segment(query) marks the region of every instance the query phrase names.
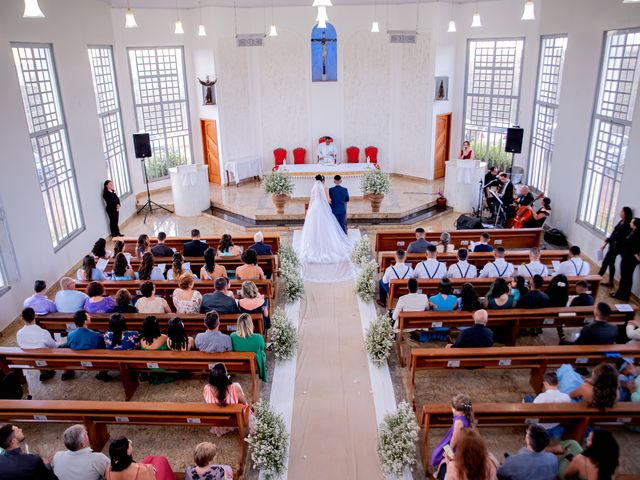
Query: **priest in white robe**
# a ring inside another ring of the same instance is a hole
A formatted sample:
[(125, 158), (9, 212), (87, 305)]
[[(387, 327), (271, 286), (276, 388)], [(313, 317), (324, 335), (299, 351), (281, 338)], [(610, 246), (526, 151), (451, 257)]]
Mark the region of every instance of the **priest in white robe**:
[(325, 138), (325, 142), (321, 143), (318, 148), (317, 153), (318, 162), (324, 164), (335, 164), (337, 159), (337, 150), (335, 146), (331, 137), (327, 136)]

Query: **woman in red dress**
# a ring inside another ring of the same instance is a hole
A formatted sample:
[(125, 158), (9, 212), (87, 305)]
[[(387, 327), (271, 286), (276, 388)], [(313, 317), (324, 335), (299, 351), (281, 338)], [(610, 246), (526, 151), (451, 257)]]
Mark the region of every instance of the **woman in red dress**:
[(464, 141), (463, 145), (463, 149), (460, 150), (458, 157), (458, 159), (468, 159), (473, 160), (474, 158), (474, 153), (470, 146), (470, 142), (468, 141)]

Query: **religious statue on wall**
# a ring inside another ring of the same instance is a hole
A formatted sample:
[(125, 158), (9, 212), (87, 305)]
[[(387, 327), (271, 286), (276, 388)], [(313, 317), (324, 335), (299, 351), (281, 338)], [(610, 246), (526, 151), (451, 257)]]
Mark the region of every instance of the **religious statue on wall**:
[(434, 98), (438, 101), (448, 100), (448, 77), (444, 76), (442, 77), (435, 77), (435, 94)]
[(203, 105), (215, 105), (216, 103), (215, 92), (214, 87), (218, 79), (211, 81), (208, 75), (205, 80), (198, 79), (202, 86), (203, 96)]

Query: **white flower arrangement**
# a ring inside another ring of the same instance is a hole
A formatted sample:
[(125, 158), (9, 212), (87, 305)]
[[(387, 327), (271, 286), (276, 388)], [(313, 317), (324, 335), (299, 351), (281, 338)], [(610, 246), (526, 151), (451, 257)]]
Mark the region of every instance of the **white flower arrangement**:
[(282, 242), (279, 248), (278, 253), (278, 257), (281, 265), (288, 264), (295, 268), (299, 268), (299, 260), (297, 255), (293, 247), (290, 243), (286, 242)]
[(375, 260), (371, 260), (363, 266), (361, 271), (356, 280), (356, 294), (365, 302), (370, 302), (374, 297), (377, 285), (377, 264)]
[(371, 260), (371, 247), (368, 235), (363, 235), (356, 243), (352, 252), (351, 258), (354, 264), (362, 268), (367, 263)]
[(277, 170), (271, 172), (263, 178), (261, 186), (263, 191), (268, 194), (277, 195), (291, 195), (294, 190), (294, 185), (289, 176), (285, 171)]
[(376, 366), (380, 367), (385, 364), (390, 354), (393, 343), (393, 330), (390, 317), (386, 315), (379, 315), (376, 319), (371, 322), (366, 332), (365, 346), (370, 359)]
[(391, 188), (390, 178), (388, 174), (379, 169), (372, 169), (366, 171), (361, 181), (361, 188), (363, 192), (367, 194), (382, 195), (387, 194)]
[(293, 323), (287, 316), (285, 312), (281, 307), (277, 307), (271, 318), (271, 324), (270, 333), (273, 344), (273, 349), (276, 359), (280, 361), (285, 361), (291, 359), (295, 353), (298, 343), (298, 333)]
[(379, 426), (378, 431), (378, 454), (383, 471), (398, 478), (401, 478), (404, 468), (413, 465), (417, 462), (416, 451), (416, 443), (418, 439), (418, 433), (419, 429), (415, 415), (411, 408), (405, 400), (399, 404), (396, 412), (386, 415), (383, 421)]
[(254, 407), (255, 427), (253, 433), (248, 436), (246, 440), (250, 446), (251, 458), (255, 468), (262, 471), (266, 479), (275, 479), (282, 475), (286, 469), (285, 463), (285, 459), (287, 455), (289, 434), (286, 429), (284, 421), (281, 416), (272, 410), (267, 402), (260, 400)]
[(280, 273), (284, 286), (284, 297), (287, 304), (292, 303), (301, 298), (304, 294), (304, 283), (299, 270), (300, 263), (297, 254), (291, 245), (287, 243), (283, 243), (279, 249), (278, 254), (280, 265)]

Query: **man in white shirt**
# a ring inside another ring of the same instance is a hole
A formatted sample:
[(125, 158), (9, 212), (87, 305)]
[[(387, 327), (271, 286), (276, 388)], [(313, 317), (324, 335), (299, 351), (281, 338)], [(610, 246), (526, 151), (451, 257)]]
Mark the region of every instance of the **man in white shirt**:
[(477, 268), (473, 265), (468, 263), (467, 259), (468, 257), (468, 250), (465, 248), (459, 248), (457, 254), (458, 262), (454, 264), (450, 265), (447, 274), (448, 278), (477, 278)]
[(514, 271), (514, 266), (505, 260), (505, 248), (500, 246), (494, 250), (494, 262), (488, 262), (482, 269), (479, 278), (496, 278), (498, 277), (507, 278), (512, 276)]
[(317, 152), (318, 163), (334, 164), (336, 163), (337, 155), (337, 150), (335, 146), (331, 137), (326, 136), (324, 142), (319, 145)]
[(415, 278), (411, 278), (408, 282), (408, 287), (409, 293), (400, 297), (393, 312), (392, 317), (394, 321), (394, 329), (398, 329), (399, 316), (402, 311), (424, 311), (428, 310), (428, 297), (426, 294), (418, 293), (418, 283)]
[(534, 247), (530, 249), (529, 256), (530, 262), (519, 267), (517, 273), (522, 276), (531, 278), (535, 275), (539, 275), (543, 277), (549, 276), (549, 272), (547, 267), (540, 262), (540, 248)]
[(379, 282), (379, 300), (378, 304), (386, 308), (386, 302), (390, 281), (394, 279), (408, 279), (413, 278), (414, 272), (410, 265), (405, 264), (406, 252), (403, 250), (397, 250), (395, 253), (395, 264), (387, 268), (382, 278)]
[[(571, 399), (569, 395), (560, 391), (558, 378), (556, 373), (551, 371), (544, 374), (543, 381), (543, 392), (539, 394), (533, 399), (533, 403), (570, 403)], [(550, 424), (541, 424), (547, 431), (552, 439), (555, 438), (560, 439), (564, 431), (563, 427), (556, 423), (552, 423)]]
[(63, 435), (63, 440), (67, 450), (58, 452), (54, 455), (52, 463), (54, 472), (60, 480), (103, 480), (106, 476), (106, 471), (110, 461), (108, 457), (100, 452), (94, 452), (90, 447), (90, 443), (86, 429), (83, 425), (77, 424), (66, 429)]
[[(22, 318), (26, 324), (16, 334), (16, 340), (19, 347), (25, 350), (29, 349), (52, 348), (56, 348), (58, 345), (49, 332), (36, 324), (35, 319), (35, 312), (33, 308), (28, 307), (22, 310)], [(40, 381), (45, 381), (55, 376), (55, 370), (43, 370), (40, 374)]]
[(415, 278), (436, 279), (443, 278), (447, 272), (446, 264), (437, 260), (437, 249), (435, 245), (430, 244), (427, 248), (427, 260), (420, 262), (415, 269)]
[(560, 264), (555, 274), (563, 274), (568, 277), (575, 276), (588, 276), (590, 273), (590, 265), (581, 258), (581, 252), (580, 247), (574, 245), (570, 249), (570, 259), (561, 263)]

